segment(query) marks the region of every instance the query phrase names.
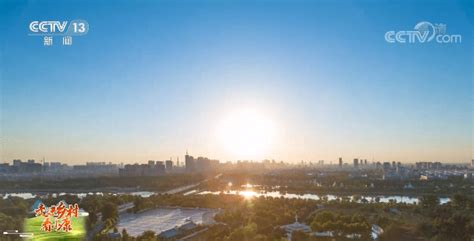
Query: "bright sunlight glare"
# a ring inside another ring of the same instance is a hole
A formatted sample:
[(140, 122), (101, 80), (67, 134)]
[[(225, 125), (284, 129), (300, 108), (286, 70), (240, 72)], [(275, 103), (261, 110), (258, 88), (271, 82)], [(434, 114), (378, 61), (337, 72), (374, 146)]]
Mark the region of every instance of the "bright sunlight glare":
[(243, 110), (234, 111), (223, 117), (217, 127), (217, 136), (220, 144), (226, 153), (236, 160), (260, 160), (265, 158), (269, 155), (276, 136), (276, 127), (274, 121), (260, 112), (252, 109), (241, 109)]

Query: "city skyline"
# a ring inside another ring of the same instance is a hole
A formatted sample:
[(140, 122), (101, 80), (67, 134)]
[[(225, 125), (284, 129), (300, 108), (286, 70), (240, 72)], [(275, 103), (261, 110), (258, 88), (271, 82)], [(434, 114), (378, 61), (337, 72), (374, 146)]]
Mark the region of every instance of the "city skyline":
[[(62, 3), (44, 1), (40, 2), (7, 2), (8, 8), (0, 8), (0, 21), (13, 23), (4, 27), (5, 36), (2, 41), (0, 100), (0, 162), (10, 162), (14, 159), (48, 159), (74, 164), (93, 160), (118, 163), (169, 159), (170, 155), (182, 155), (187, 148), (196, 156), (204, 156), (224, 161), (273, 159), (293, 162), (326, 160), (335, 163), (341, 155), (347, 163), (354, 158), (407, 162), (430, 161), (465, 163), (473, 158), (472, 45), (472, 4), (467, 1), (441, 1), (430, 5), (421, 1), (392, 4), (388, 1), (332, 4), (324, 1), (272, 2), (231, 1), (223, 3), (207, 1), (192, 4), (164, 1), (135, 4), (120, 2), (112, 7), (104, 3), (91, 8), (92, 2)], [(73, 46), (43, 46), (40, 38), (28, 35), (28, 26), (31, 21), (52, 19), (67, 20), (84, 19), (90, 24), (89, 34), (75, 39)], [(410, 30), (421, 21), (446, 24), (448, 32), (462, 35), (462, 42), (455, 44), (392, 44), (385, 41), (384, 34), (390, 30)]]
[(413, 164), (426, 162), (441, 163), (449, 165), (459, 165), (474, 166), (474, 159), (458, 162), (454, 162), (447, 160), (442, 161), (424, 160), (419, 160), (412, 162), (406, 162), (395, 160), (371, 159), (362, 157), (349, 157), (345, 158), (340, 156), (336, 158), (328, 159), (320, 159), (316, 158), (312, 160), (292, 160), (270, 159), (255, 160), (251, 159), (227, 160), (220, 160), (212, 157), (201, 155), (194, 155), (185, 154), (181, 155), (177, 155), (162, 159), (150, 157), (150, 158), (137, 161), (128, 161), (118, 160), (114, 161), (92, 160), (88, 160), (73, 162), (68, 162), (67, 160), (47, 159), (45, 157), (41, 158), (24, 158), (26, 159), (16, 158), (10, 160), (0, 161), (0, 164), (9, 164), (13, 165), (17, 160), (25, 163), (32, 162), (41, 164), (46, 163), (59, 163), (68, 165), (99, 164), (112, 164), (116, 165), (139, 164), (145, 164), (151, 161), (162, 162), (172, 161), (173, 166), (184, 167), (186, 166), (186, 156), (188, 155), (195, 159), (201, 158), (213, 160), (218, 162), (221, 164), (231, 163), (235, 164), (240, 162), (243, 163), (260, 163), (269, 162), (282, 163), (292, 165), (338, 166), (345, 165), (354, 166), (356, 161), (362, 161), (358, 164), (365, 165), (374, 165), (378, 163), (401, 163), (405, 165), (413, 165)]

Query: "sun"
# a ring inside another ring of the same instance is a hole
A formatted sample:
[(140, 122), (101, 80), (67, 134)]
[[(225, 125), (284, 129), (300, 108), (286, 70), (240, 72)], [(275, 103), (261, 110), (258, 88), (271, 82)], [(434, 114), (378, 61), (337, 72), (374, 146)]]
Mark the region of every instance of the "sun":
[(236, 160), (261, 160), (268, 157), (270, 151), (276, 137), (276, 127), (274, 121), (260, 111), (252, 109), (242, 109), (233, 111), (222, 117), (222, 118), (217, 127), (217, 133), (218, 141), (228, 156), (230, 156)]

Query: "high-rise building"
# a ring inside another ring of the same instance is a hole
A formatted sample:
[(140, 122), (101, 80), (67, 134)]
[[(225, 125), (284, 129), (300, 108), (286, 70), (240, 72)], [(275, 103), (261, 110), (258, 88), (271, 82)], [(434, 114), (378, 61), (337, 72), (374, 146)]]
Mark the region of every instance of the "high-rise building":
[(185, 161), (185, 166), (186, 172), (194, 172), (196, 167), (196, 166), (195, 162), (194, 157), (190, 156), (186, 150)]
[(339, 167), (342, 167), (343, 165), (343, 161), (342, 157), (339, 157)]
[(13, 166), (19, 167), (20, 166), (21, 166), (22, 161), (20, 159), (17, 159), (13, 160)]
[(354, 168), (358, 168), (359, 164), (359, 159), (357, 158), (356, 157), (353, 161)]
[(173, 167), (173, 163), (171, 159), (170, 160), (166, 160), (165, 163), (166, 171), (169, 172), (171, 171)]
[(159, 175), (161, 175), (165, 173), (165, 163), (164, 165), (163, 161), (156, 161), (156, 163), (152, 171), (152, 176)]

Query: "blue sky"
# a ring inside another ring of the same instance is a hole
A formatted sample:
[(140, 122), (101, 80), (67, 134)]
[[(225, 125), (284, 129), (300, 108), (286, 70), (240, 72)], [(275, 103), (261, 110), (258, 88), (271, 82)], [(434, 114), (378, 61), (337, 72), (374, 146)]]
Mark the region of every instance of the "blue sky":
[[(257, 157), (289, 161), (335, 161), (340, 155), (346, 160), (356, 157), (378, 160), (410, 162), (424, 160), (463, 162), (472, 159), (473, 117), (473, 3), (468, 1), (172, 1), (56, 1), (2, 1), (0, 5), (1, 35), (1, 161), (10, 161), (14, 158), (56, 160), (73, 163), (89, 161), (135, 162), (181, 156), (187, 148), (192, 154), (212, 157), (227, 161), (241, 158), (226, 153), (213, 135), (216, 123), (230, 111), (248, 107), (255, 109), (277, 123), (278, 135), (270, 150)], [(73, 46), (61, 46), (59, 38), (55, 39), (54, 46), (44, 47), (40, 36), (28, 36), (29, 22), (36, 20), (68, 20), (83, 19), (88, 21), (90, 28), (88, 35), (73, 38)], [(447, 24), (447, 34), (462, 34), (462, 43), (454, 44), (425, 43), (409, 44), (389, 44), (383, 39), (386, 31), (412, 30), (419, 21)]]

